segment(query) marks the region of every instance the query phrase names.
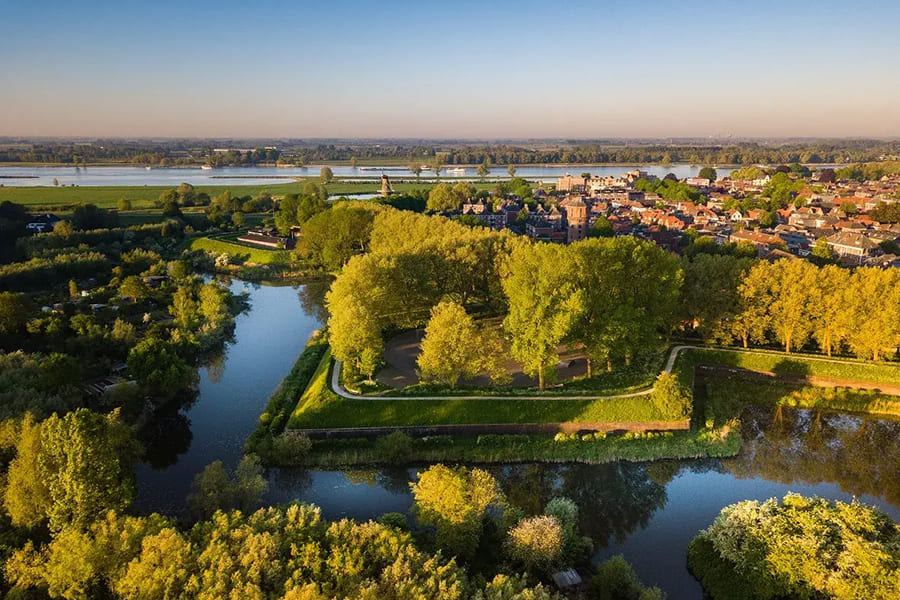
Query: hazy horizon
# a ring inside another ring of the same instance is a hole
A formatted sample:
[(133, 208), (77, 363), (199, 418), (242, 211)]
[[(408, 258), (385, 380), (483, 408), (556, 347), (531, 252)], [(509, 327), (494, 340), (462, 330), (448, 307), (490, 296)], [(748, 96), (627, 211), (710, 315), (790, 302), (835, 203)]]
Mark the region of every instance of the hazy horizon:
[(646, 1), (627, 5), (519, 2), (433, 4), (429, 3), (312, 2), (308, 3), (157, 2), (147, 7), (108, 2), (17, 4), (0, 2), (5, 34), (0, 40), (0, 86), (9, 92), (0, 97), (0, 137), (228, 138), (535, 139), (786, 137), (895, 137), (900, 135), (900, 66), (900, 39), (896, 35), (900, 4), (771, 2), (734, 7), (707, 0), (670, 4)]

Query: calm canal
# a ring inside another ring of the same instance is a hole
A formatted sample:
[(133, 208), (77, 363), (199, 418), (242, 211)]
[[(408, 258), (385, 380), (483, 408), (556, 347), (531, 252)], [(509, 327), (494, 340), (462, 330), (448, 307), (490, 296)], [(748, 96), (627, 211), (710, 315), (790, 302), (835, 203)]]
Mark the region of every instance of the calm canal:
[[(685, 550), (690, 539), (713, 520), (723, 506), (741, 500), (780, 497), (789, 491), (848, 501), (856, 497), (900, 520), (900, 422), (787, 410), (779, 417), (766, 410), (753, 410), (744, 417), (742, 454), (734, 459), (597, 465), (526, 464), (488, 468), (502, 484), (509, 501), (529, 512), (538, 512), (549, 499), (560, 494), (574, 499), (580, 507), (583, 533), (595, 539), (598, 560), (621, 553), (632, 563), (644, 583), (661, 586), (671, 600), (703, 598), (700, 587), (685, 568)], [(157, 446), (166, 451), (151, 451), (152, 461), (138, 469), (138, 509), (181, 514), (194, 475), (210, 462), (221, 459), (229, 468), (239, 460), (243, 441), (252, 430), (263, 406), (321, 321), (322, 284), (291, 287), (262, 286), (233, 281), (232, 291), (249, 293), (251, 309), (237, 318), (234, 338), (221, 359), (201, 370), (200, 394), (193, 404), (160, 423)], [(417, 467), (336, 471), (309, 471), (301, 469), (271, 469), (267, 504), (299, 500), (319, 505), (327, 519), (346, 517), (369, 519), (390, 511), (408, 512), (411, 502), (408, 483), (415, 479)]]

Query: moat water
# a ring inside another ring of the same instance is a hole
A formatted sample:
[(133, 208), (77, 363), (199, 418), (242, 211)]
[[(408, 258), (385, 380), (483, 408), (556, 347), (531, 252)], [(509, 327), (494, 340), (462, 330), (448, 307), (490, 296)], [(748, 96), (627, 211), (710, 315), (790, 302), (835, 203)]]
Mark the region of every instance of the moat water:
[[(900, 520), (900, 422), (802, 411), (784, 411), (780, 416), (766, 410), (753, 410), (744, 415), (742, 453), (734, 459), (592, 465), (570, 464), (525, 464), (486, 467), (497, 477), (511, 503), (529, 512), (538, 512), (549, 499), (559, 494), (574, 499), (580, 507), (583, 533), (592, 537), (597, 547), (597, 560), (623, 553), (645, 583), (661, 587), (671, 600), (703, 598), (701, 589), (685, 567), (687, 545), (697, 531), (709, 525), (723, 506), (742, 500), (780, 497), (789, 491), (847, 501), (858, 498)], [(265, 286), (233, 281), (232, 291), (249, 293), (251, 309), (237, 317), (234, 338), (221, 357), (202, 370), (199, 395), (191, 405), (159, 422), (151, 451), (152, 463), (139, 466), (137, 509), (181, 515), (194, 475), (210, 462), (221, 459), (230, 468), (240, 459), (242, 445), (272, 393), (323, 318), (321, 303), (325, 285), (314, 282), (307, 286)], [(327, 519), (350, 517), (367, 520), (389, 511), (407, 512), (412, 504), (408, 485), (422, 466), (399, 465), (392, 468), (337, 471), (270, 469), (267, 504), (298, 500), (319, 505)]]

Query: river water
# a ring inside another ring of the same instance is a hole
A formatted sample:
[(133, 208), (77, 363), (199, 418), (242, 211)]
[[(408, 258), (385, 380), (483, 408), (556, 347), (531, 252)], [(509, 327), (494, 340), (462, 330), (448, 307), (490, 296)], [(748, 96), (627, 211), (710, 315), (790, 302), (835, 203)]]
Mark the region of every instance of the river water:
[[(690, 539), (713, 520), (723, 506), (742, 500), (780, 497), (789, 491), (847, 501), (855, 497), (883, 510), (900, 522), (900, 422), (798, 411), (784, 411), (781, 415), (759, 409), (744, 414), (742, 454), (732, 459), (596, 465), (562, 464), (527, 464), (487, 467), (500, 482), (510, 502), (529, 513), (538, 512), (550, 498), (560, 494), (574, 499), (580, 507), (582, 532), (595, 540), (598, 560), (621, 553), (630, 561), (644, 583), (661, 586), (671, 600), (702, 598), (701, 588), (685, 568), (685, 552)], [(252, 309), (237, 317), (234, 339), (220, 360), (201, 370), (200, 394), (194, 404), (162, 423), (158, 429), (158, 451), (151, 451), (153, 466), (145, 463), (138, 468), (138, 509), (181, 514), (194, 475), (217, 458), (232, 467), (240, 459), (242, 442), (251, 431), (268, 398), (322, 320), (321, 301), (325, 285), (317, 282), (306, 286), (262, 286), (233, 281), (232, 291), (248, 291)], [(337, 471), (270, 469), (266, 504), (299, 500), (320, 505), (326, 518), (373, 518), (390, 511), (407, 512), (411, 505), (409, 485), (423, 465)]]
[[(95, 186), (176, 186), (183, 182), (198, 185), (260, 185), (291, 182), (295, 177), (319, 176), (320, 166), (296, 168), (250, 167), (234, 167), (205, 170), (198, 168), (151, 168), (122, 166), (124, 167), (0, 167), (0, 184), (7, 186), (52, 186), (55, 178), (60, 185)], [(585, 172), (600, 176), (619, 176), (636, 167), (660, 178), (671, 172), (680, 178), (696, 175), (701, 167), (685, 165), (659, 166), (589, 166), (551, 165), (547, 166), (523, 166), (517, 168), (516, 175), (521, 177), (555, 179), (567, 173), (578, 175)], [(416, 179), (407, 168), (388, 167), (356, 168), (348, 166), (331, 166), (334, 176), (344, 178), (379, 178), (383, 172), (393, 179)], [(441, 179), (456, 178), (477, 179), (476, 168), (469, 167), (460, 172), (451, 171), (449, 166), (441, 174)], [(490, 169), (490, 178), (508, 178), (507, 166)], [(716, 169), (720, 177), (732, 172), (732, 168), (723, 167)], [(433, 176), (433, 172), (424, 171), (421, 176), (424, 180)]]

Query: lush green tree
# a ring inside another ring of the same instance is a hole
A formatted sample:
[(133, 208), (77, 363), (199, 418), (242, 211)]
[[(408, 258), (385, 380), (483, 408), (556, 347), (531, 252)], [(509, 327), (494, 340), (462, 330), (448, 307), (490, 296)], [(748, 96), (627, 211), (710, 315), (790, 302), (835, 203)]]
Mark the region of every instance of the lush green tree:
[(192, 385), (197, 379), (197, 372), (179, 356), (173, 344), (156, 338), (147, 338), (138, 343), (129, 353), (127, 363), (130, 375), (141, 385), (152, 393), (171, 398), (178, 392)]
[(748, 347), (749, 342), (760, 343), (765, 340), (765, 335), (770, 323), (769, 318), (769, 310), (772, 298), (769, 276), (768, 264), (758, 263), (747, 272), (739, 287), (739, 310), (731, 321), (731, 332), (740, 339), (744, 348)]
[(141, 554), (143, 542), (172, 524), (156, 514), (146, 517), (123, 517), (111, 511), (86, 527), (68, 526), (56, 533), (50, 543), (38, 548), (31, 542), (13, 555), (6, 565), (6, 571), (10, 582), (16, 585), (16, 591), (28, 597), (26, 590), (33, 589), (42, 591), (46, 597), (86, 600), (115, 597), (110, 591), (129, 563)]
[(16, 447), (16, 457), (9, 466), (5, 494), (5, 507), (14, 525), (24, 527), (35, 527), (45, 522), (51, 503), (50, 492), (40, 470), (41, 446), (41, 425), (35, 422), (31, 414), (26, 414), (22, 422)]
[(257, 507), (268, 486), (259, 457), (253, 454), (244, 455), (232, 473), (227, 472), (221, 461), (216, 461), (206, 466), (203, 471), (195, 476), (191, 494), (188, 498), (188, 504), (197, 516), (210, 517), (218, 510), (228, 510), (237, 509), (250, 512)]
[(14, 333), (23, 329), (27, 321), (32, 315), (34, 311), (34, 306), (31, 300), (25, 294), (10, 292), (0, 292), (0, 333)]
[(580, 308), (569, 338), (585, 346), (590, 361), (604, 360), (610, 369), (612, 356), (623, 357), (626, 363), (639, 351), (656, 346), (663, 336), (667, 336), (675, 323), (682, 278), (681, 268), (676, 257), (650, 243), (642, 242), (630, 237), (585, 240), (569, 247), (580, 298)]
[(711, 182), (715, 182), (717, 179), (717, 172), (715, 168), (707, 166), (700, 169), (697, 177), (707, 179)]
[(737, 588), (748, 598), (831, 598), (842, 600), (857, 598), (888, 599), (900, 596), (900, 573), (897, 566), (900, 530), (887, 515), (856, 502), (848, 504), (788, 494), (781, 500), (747, 501), (725, 507), (710, 527), (700, 533), (691, 543), (688, 550), (689, 566), (715, 600), (730, 598)]
[(640, 583), (634, 570), (628, 562), (619, 554), (597, 565), (597, 570), (590, 583), (589, 599), (594, 600), (665, 600), (666, 594), (656, 587), (649, 588)]
[(117, 202), (117, 207), (119, 211), (128, 211), (132, 210), (132, 201), (126, 198), (122, 198)]
[(74, 231), (72, 226), (70, 222), (66, 221), (58, 221), (53, 228), (53, 234), (57, 236), (67, 238), (73, 235)]
[(129, 505), (134, 495), (133, 476), (133, 462), (137, 455), (137, 449), (129, 431), (119, 420), (117, 414), (101, 415), (85, 409), (79, 409), (60, 417), (54, 414), (40, 425), (41, 440), (38, 456), (39, 472), (48, 490), (50, 502), (47, 508), (47, 516), (51, 529), (58, 531), (66, 526), (85, 527), (108, 510), (121, 510)]
[(504, 326), (512, 338), (512, 354), (523, 366), (524, 372), (538, 379), (540, 389), (544, 389), (546, 376), (554, 374), (558, 347), (569, 333), (579, 313), (582, 303), (581, 295), (576, 287), (572, 261), (565, 247), (546, 244), (525, 244), (514, 248), (507, 261), (502, 285), (509, 302), (509, 311), (504, 321)]
[(447, 467), (439, 463), (419, 473), (418, 482), (411, 484), (414, 500), (414, 511), (419, 523), (436, 528), (436, 545), (449, 554), (470, 559), (477, 548), (483, 529), (482, 519), (490, 506), (502, 504), (503, 498), (496, 481), (489, 473), (480, 469), (468, 469), (464, 467)]
[(260, 459), (256, 454), (245, 454), (235, 468), (233, 476), (236, 492), (235, 503), (240, 510), (247, 512), (257, 508), (263, 496), (268, 489), (268, 483), (265, 477), (265, 471)]
[(278, 204), (278, 209), (275, 215), (275, 225), (281, 234), (286, 235), (292, 226), (299, 225), (297, 220), (300, 203), (300, 197), (296, 194), (287, 194)]
[(330, 167), (325, 166), (320, 169), (320, 178), (323, 183), (328, 184), (332, 182), (334, 178), (333, 172)]
[(656, 380), (653, 391), (650, 396), (651, 400), (661, 415), (663, 420), (672, 420), (687, 419), (691, 416), (692, 402), (690, 391), (682, 386), (675, 375), (668, 373), (660, 373)]
[(182, 282), (190, 279), (194, 276), (187, 262), (183, 260), (174, 260), (167, 263), (166, 268), (168, 275), (177, 282)]
[(820, 265), (826, 264), (834, 262), (836, 257), (835, 254), (829, 245), (826, 238), (823, 236), (816, 240), (811, 251), (812, 260)]
[(684, 261), (684, 284), (682, 288), (682, 316), (690, 322), (706, 341), (730, 342), (733, 336), (730, 329), (732, 321), (740, 309), (739, 285), (753, 263), (748, 259), (741, 259), (728, 255), (714, 255), (701, 253), (696, 255), (693, 259)]
[(514, 562), (523, 566), (526, 570), (546, 573), (559, 564), (563, 554), (564, 540), (563, 528), (557, 519), (553, 516), (542, 515), (523, 519), (509, 531), (506, 546), (508, 554)]
[(189, 286), (179, 286), (174, 293), (172, 297), (172, 303), (169, 308), (169, 312), (173, 317), (175, 324), (184, 329), (189, 329), (194, 325), (198, 317), (198, 307), (194, 295), (193, 289)]
[(852, 288), (850, 272), (834, 265), (830, 265), (819, 269), (816, 274), (816, 285), (811, 291), (811, 301), (813, 334), (820, 348), (830, 357), (835, 349), (839, 350), (852, 329), (854, 301), (850, 294)]
[(772, 302), (769, 308), (769, 314), (772, 328), (784, 347), (785, 352), (789, 353), (793, 350), (802, 347), (810, 335), (812, 326), (812, 306), (810, 302), (810, 292), (816, 288), (816, 267), (809, 262), (798, 260), (779, 260), (772, 264), (761, 263), (756, 267), (766, 269), (772, 289)]
[(546, 588), (541, 584), (529, 588), (526, 576), (518, 577), (501, 574), (495, 576), (485, 587), (483, 592), (477, 591), (471, 600), (561, 600), (561, 596)]
[(199, 293), (199, 312), (205, 321), (211, 325), (215, 326), (230, 318), (230, 313), (228, 307), (228, 292), (217, 285), (209, 282), (201, 287)]
[(374, 371), (373, 357), (380, 357), (383, 350), (382, 330), (385, 320), (377, 303), (388, 300), (389, 296), (379, 281), (382, 277), (378, 257), (369, 254), (350, 259), (333, 283), (327, 295), (327, 305), (330, 316), (328, 323), (329, 340), (334, 357), (356, 371), (372, 376)]
[(604, 216), (599, 216), (592, 226), (588, 229), (587, 234), (588, 237), (602, 237), (604, 238), (613, 237), (615, 234), (612, 224), (608, 218)]
[(428, 210), (436, 212), (449, 212), (458, 210), (465, 199), (462, 195), (449, 184), (445, 183), (441, 183), (434, 186), (429, 193), (427, 203)]
[(293, 504), (245, 514), (239, 512), (219, 513), (183, 534), (161, 516), (124, 517), (111, 513), (85, 530), (67, 529), (55, 535), (50, 543), (40, 548), (31, 543), (14, 555), (6, 567), (18, 598), (33, 592), (80, 600), (92, 598), (213, 600), (223, 598), (240, 598), (296, 600), (323, 600), (387, 598), (398, 600), (559, 600), (558, 596), (539, 585), (531, 589), (524, 578), (499, 575), (486, 584), (468, 580), (454, 561), (423, 553), (415, 547), (413, 537), (401, 528), (370, 522), (360, 523), (345, 519), (331, 524), (321, 521), (318, 508)]
[(124, 298), (128, 298), (135, 302), (146, 297), (149, 293), (149, 290), (141, 277), (132, 275), (125, 278), (121, 283), (119, 287), (119, 295)]
[(881, 202), (868, 212), (868, 216), (880, 223), (896, 223), (900, 222), (900, 203), (896, 202), (884, 203), (886, 202)]
[(315, 215), (302, 225), (302, 237), (298, 245), (298, 251), (323, 268), (328, 271), (337, 271), (355, 255), (365, 252), (368, 248), (375, 214), (371, 208), (360, 206), (355, 203), (342, 203), (333, 208)]
[(474, 197), (476, 193), (476, 187), (467, 181), (461, 181), (454, 184), (452, 188), (453, 192), (464, 202)]
[(328, 207), (324, 199), (316, 195), (305, 195), (298, 198), (297, 213), (297, 223), (302, 225), (314, 216), (326, 210)]
[(91, 204), (77, 205), (72, 211), (71, 220), (72, 227), (76, 230), (90, 230), (114, 227), (118, 225), (118, 218), (115, 212), (99, 208), (95, 205)]
[(82, 403), (82, 392), (80, 388), (82, 378), (80, 361), (64, 354), (28, 354), (18, 351), (10, 353), (0, 353), (0, 419), (19, 419), (29, 412), (41, 419), (55, 412), (64, 412)]
[(900, 276), (894, 269), (884, 270), (873, 268), (860, 268), (852, 275), (849, 296), (854, 300), (851, 305), (853, 312), (853, 319), (848, 338), (849, 345), (855, 354), (861, 358), (877, 360), (893, 352), (900, 337)]
[(411, 163), (409, 167), (410, 172), (415, 175), (417, 180), (418, 180), (422, 171), (422, 166), (420, 162), (416, 161)]
[(125, 344), (130, 345), (133, 343), (136, 337), (136, 331), (134, 325), (127, 321), (117, 317), (113, 324), (110, 334), (113, 340), (125, 343)]
[(433, 158), (430, 163), (430, 167), (434, 172), (436, 178), (439, 178), (444, 164), (444, 159), (440, 155), (436, 154)]
[(174, 528), (166, 528), (156, 533), (147, 535), (141, 540), (140, 551), (125, 567), (124, 572), (113, 583), (117, 596), (126, 600), (164, 600), (172, 598), (182, 598), (190, 578), (192, 568), (195, 564), (192, 545), (187, 539)]
[(483, 181), (490, 173), (490, 164), (489, 159), (486, 158), (482, 163), (478, 166), (476, 171), (479, 178)]
[(487, 371), (494, 380), (503, 380), (506, 373), (502, 363), (502, 351), (498, 337), (490, 331), (480, 331), (474, 320), (461, 305), (451, 302), (441, 302), (432, 309), (431, 314), (421, 346), (421, 352), (417, 361), (423, 380), (439, 382), (454, 388), (459, 379), (467, 380), (473, 378), (483, 371)]
[(510, 178), (514, 178), (515, 177), (516, 169), (515, 165), (511, 164), (507, 166), (507, 172)]
[(191, 495), (186, 499), (194, 514), (200, 517), (212, 515), (217, 510), (231, 508), (235, 493), (233, 483), (222, 462), (218, 460), (206, 466), (202, 472), (196, 475), (193, 481)]

